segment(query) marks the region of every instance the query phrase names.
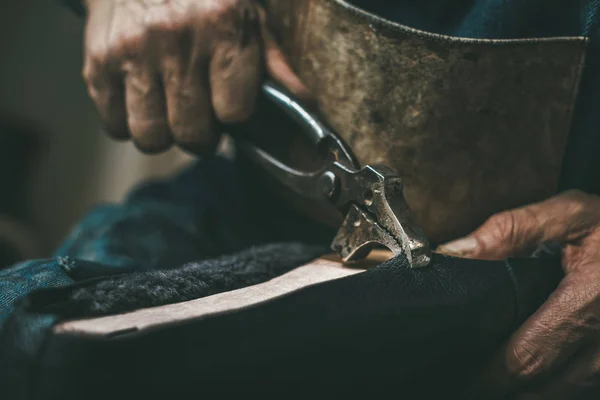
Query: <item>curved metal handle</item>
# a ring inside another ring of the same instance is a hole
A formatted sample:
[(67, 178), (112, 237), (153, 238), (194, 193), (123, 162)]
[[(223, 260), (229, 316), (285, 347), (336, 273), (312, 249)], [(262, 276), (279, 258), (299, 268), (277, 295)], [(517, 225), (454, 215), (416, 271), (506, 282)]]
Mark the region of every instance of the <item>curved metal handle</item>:
[(289, 116), (302, 127), (303, 131), (307, 134), (313, 143), (317, 145), (325, 138), (332, 133), (307, 110), (275, 84), (271, 81), (267, 81), (262, 85), (262, 90), (266, 97), (272, 101), (284, 111)]
[(271, 81), (266, 81), (262, 87), (262, 91), (265, 96), (276, 105), (298, 124), (314, 145), (319, 146), (326, 146), (328, 152), (335, 156), (337, 161), (350, 168), (359, 169), (360, 166), (351, 150), (345, 144), (337, 135), (329, 129), (312, 113), (306, 109), (277, 85)]
[[(342, 141), (310, 112), (273, 82), (267, 81), (262, 85), (262, 91), (268, 100), (273, 103), (295, 122), (314, 145), (322, 150), (324, 146), (327, 153), (333, 155), (335, 159), (348, 168), (357, 168), (357, 164), (351, 152)], [(334, 183), (328, 181), (329, 177), (325, 175), (326, 168), (322, 168), (316, 171), (301, 171), (287, 165), (269, 154), (246, 139), (241, 131), (235, 129), (229, 133), (232, 133), (237, 143), (238, 148), (270, 174), (274, 178), (303, 197), (323, 200), (327, 199), (327, 193), (322, 192)], [(326, 160), (330, 163), (334, 160)]]

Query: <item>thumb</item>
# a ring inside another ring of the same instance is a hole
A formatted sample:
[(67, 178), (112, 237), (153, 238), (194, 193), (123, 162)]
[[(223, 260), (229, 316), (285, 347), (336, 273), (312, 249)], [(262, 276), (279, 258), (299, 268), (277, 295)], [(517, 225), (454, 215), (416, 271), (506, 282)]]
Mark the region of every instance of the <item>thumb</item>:
[(289, 65), (289, 63), (282, 50), (279, 46), (275, 38), (268, 27), (267, 18), (264, 10), (260, 6), (258, 10), (260, 19), (261, 34), (264, 44), (265, 60), (267, 72), (270, 77), (278, 83), (282, 85), (294, 95), (300, 99), (305, 100), (310, 100), (311, 96), (309, 91)]
[(509, 211), (502, 212), (491, 217), (479, 228), (471, 234), (463, 238), (441, 245), (436, 251), (446, 254), (472, 258), (489, 259), (502, 259), (508, 257), (530, 254), (541, 244), (549, 242), (557, 242), (561, 244), (571, 243), (580, 239), (587, 234), (594, 218), (590, 218), (589, 209), (586, 204), (589, 200), (586, 194), (576, 191), (569, 191), (545, 201)]

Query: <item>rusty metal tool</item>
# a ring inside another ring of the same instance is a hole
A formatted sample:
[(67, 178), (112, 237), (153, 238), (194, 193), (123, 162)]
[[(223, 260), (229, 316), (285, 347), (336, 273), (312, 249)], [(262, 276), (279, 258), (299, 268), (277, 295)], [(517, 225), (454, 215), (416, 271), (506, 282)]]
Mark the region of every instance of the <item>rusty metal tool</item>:
[(422, 229), (414, 219), (404, 197), (402, 180), (395, 171), (385, 166), (367, 165), (361, 168), (351, 151), (337, 135), (323, 124), (310, 112), (284, 91), (271, 82), (267, 82), (262, 86), (263, 94), (291, 117), (302, 129), (316, 146), (326, 149), (329, 161), (321, 169), (311, 172), (299, 171), (284, 164), (260, 148), (252, 144), (241, 136), (236, 137), (238, 148), (275, 178), (304, 198), (315, 199), (331, 203), (346, 216), (332, 243), (331, 248), (339, 254), (344, 262), (358, 261), (366, 257), (373, 248), (380, 245), (386, 247), (396, 255), (404, 254), (413, 268), (428, 266), (431, 259), (431, 250), (430, 245)]

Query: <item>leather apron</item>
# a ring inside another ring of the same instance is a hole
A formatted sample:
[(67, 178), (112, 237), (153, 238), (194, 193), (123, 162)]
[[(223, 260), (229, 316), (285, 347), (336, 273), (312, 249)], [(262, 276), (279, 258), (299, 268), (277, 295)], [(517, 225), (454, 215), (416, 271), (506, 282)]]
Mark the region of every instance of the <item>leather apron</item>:
[(270, 20), (293, 67), (316, 97), (321, 118), (349, 144), (362, 164), (384, 164), (395, 169), (404, 180), (406, 200), (433, 243), (446, 241), (468, 233), (494, 213), (544, 199), (556, 193), (587, 43), (582, 37), (509, 40), (488, 40), (451, 37), (420, 31), (385, 20), (358, 8), (343, 0), (266, 0)]

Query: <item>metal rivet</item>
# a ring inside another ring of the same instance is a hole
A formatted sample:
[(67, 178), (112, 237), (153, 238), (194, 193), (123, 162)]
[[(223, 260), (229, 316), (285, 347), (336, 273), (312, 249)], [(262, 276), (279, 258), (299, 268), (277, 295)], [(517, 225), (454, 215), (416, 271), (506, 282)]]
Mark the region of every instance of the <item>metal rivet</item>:
[(322, 187), (323, 193), (326, 197), (330, 198), (334, 196), (336, 192), (337, 184), (337, 178), (335, 174), (330, 171), (326, 171), (321, 177)]
[(366, 190), (363, 195), (363, 200), (365, 205), (367, 206), (371, 206), (373, 203), (373, 199), (374, 195), (372, 191), (370, 190)]

